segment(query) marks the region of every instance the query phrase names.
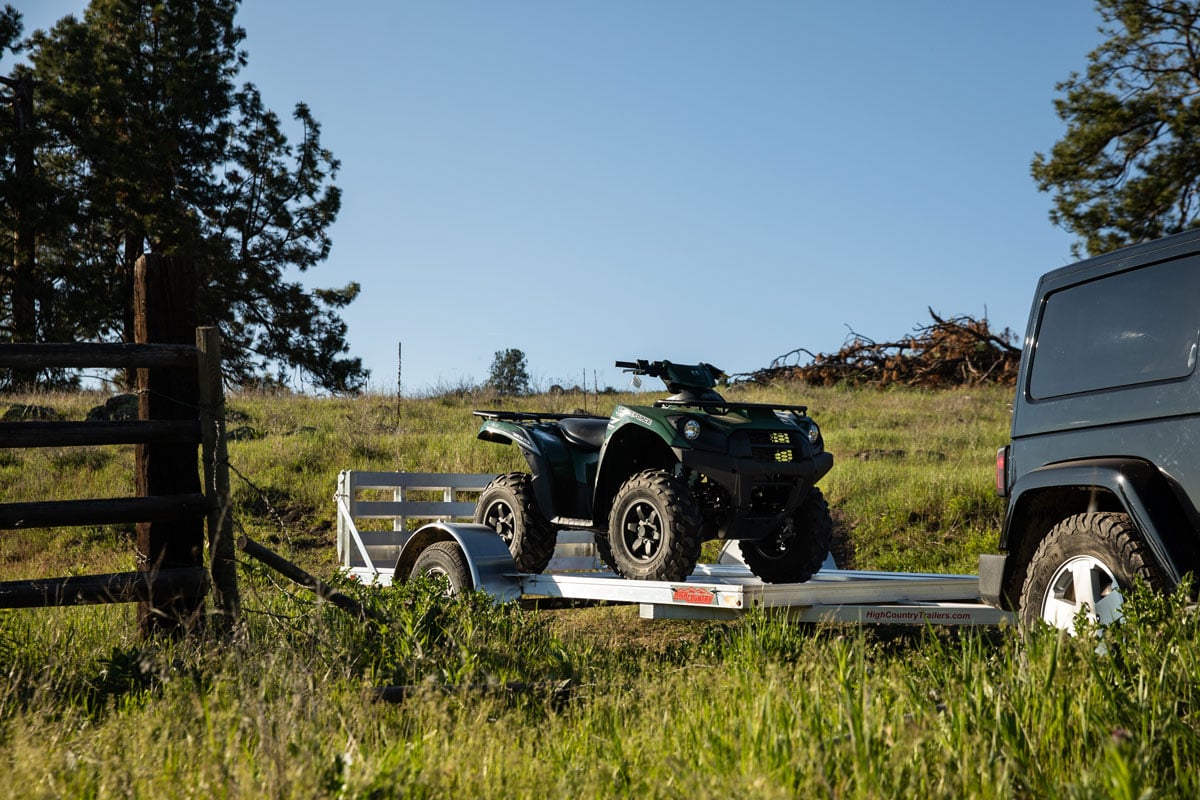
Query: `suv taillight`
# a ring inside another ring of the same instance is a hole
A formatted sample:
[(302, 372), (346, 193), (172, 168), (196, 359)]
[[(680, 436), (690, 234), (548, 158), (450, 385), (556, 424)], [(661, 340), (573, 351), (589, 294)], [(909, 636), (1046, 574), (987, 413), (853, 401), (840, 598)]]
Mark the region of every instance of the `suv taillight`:
[(1008, 492), (1007, 481), (1007, 464), (1009, 452), (1009, 446), (998, 448), (996, 455), (995, 472), (995, 485), (997, 494), (1002, 497), (1006, 497)]

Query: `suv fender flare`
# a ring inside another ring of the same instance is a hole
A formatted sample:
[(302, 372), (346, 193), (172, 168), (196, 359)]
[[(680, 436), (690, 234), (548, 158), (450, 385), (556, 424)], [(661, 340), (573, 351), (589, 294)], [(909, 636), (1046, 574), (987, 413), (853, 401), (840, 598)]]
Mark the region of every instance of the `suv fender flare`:
[[(1101, 490), (1110, 494), (1129, 516), (1167, 577), (1174, 583), (1181, 581), (1182, 575), (1172, 544), (1178, 546), (1183, 543), (1171, 538), (1171, 531), (1190, 529), (1176, 494), (1172, 491), (1167, 478), (1150, 463), (1138, 459), (1116, 458), (1099, 458), (1044, 466), (1022, 475), (1012, 487), (1000, 543), (1011, 554), (1014, 550), (1011, 538), (1015, 529), (1019, 529), (1034, 497), (1040, 490), (1057, 489)], [(1005, 582), (1009, 579), (1015, 566), (1010, 557), (1004, 573)]]

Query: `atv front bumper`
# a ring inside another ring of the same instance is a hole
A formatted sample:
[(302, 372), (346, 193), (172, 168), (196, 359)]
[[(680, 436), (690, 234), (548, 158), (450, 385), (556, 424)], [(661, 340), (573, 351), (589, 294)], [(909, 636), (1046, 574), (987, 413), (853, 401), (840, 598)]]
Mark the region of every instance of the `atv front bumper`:
[[(765, 461), (753, 458), (732, 458), (727, 454), (691, 449), (675, 449), (680, 463), (687, 469), (701, 474), (724, 487), (729, 493), (733, 508), (718, 533), (720, 539), (759, 539), (771, 534), (785, 518), (802, 505), (815, 483), (833, 468), (832, 453), (820, 452), (792, 462)], [(786, 497), (786, 501), (770, 509), (756, 508), (756, 496), (764, 491)]]

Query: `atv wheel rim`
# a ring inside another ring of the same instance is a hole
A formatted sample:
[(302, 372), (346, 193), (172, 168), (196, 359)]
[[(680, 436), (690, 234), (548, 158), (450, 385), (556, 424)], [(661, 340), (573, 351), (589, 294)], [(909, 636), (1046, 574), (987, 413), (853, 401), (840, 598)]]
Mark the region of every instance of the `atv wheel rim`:
[(508, 505), (502, 502), (495, 502), (488, 508), (484, 518), (485, 524), (494, 530), (507, 544), (511, 544), (514, 536), (515, 526), (514, 512)]
[(795, 522), (789, 517), (778, 531), (760, 543), (759, 550), (763, 556), (773, 560), (781, 559), (791, 555), (792, 546), (796, 538)]
[(632, 506), (624, 517), (623, 536), (627, 551), (638, 561), (649, 561), (657, 554), (662, 545), (663, 535), (663, 525), (661, 517), (655, 507), (649, 503), (639, 502)]
[(1123, 600), (1116, 578), (1103, 562), (1092, 556), (1077, 556), (1063, 563), (1053, 575), (1042, 604), (1042, 619), (1055, 627), (1074, 632), (1076, 619), (1082, 611), (1090, 621), (1104, 625), (1108, 625), (1121, 620)]

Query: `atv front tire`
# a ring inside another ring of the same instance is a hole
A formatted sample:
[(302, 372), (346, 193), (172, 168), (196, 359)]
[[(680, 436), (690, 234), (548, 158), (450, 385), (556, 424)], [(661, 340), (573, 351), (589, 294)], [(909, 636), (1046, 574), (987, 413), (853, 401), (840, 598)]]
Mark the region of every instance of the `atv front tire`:
[(491, 528), (506, 542), (519, 572), (541, 573), (551, 561), (557, 540), (557, 532), (539, 511), (529, 474), (515, 472), (498, 476), (485, 487), (480, 496), (474, 518), (475, 522)]
[(833, 523), (827, 503), (818, 487), (812, 487), (805, 501), (788, 519), (780, 529), (766, 539), (740, 541), (739, 546), (743, 559), (754, 574), (766, 583), (799, 583), (808, 581), (821, 567), (829, 552), (833, 537)]
[(681, 479), (664, 470), (647, 470), (630, 477), (615, 495), (610, 518), (608, 543), (614, 566), (623, 577), (646, 580), (682, 581), (693, 571), (700, 555), (700, 532), (702, 521), (701, 509)]

